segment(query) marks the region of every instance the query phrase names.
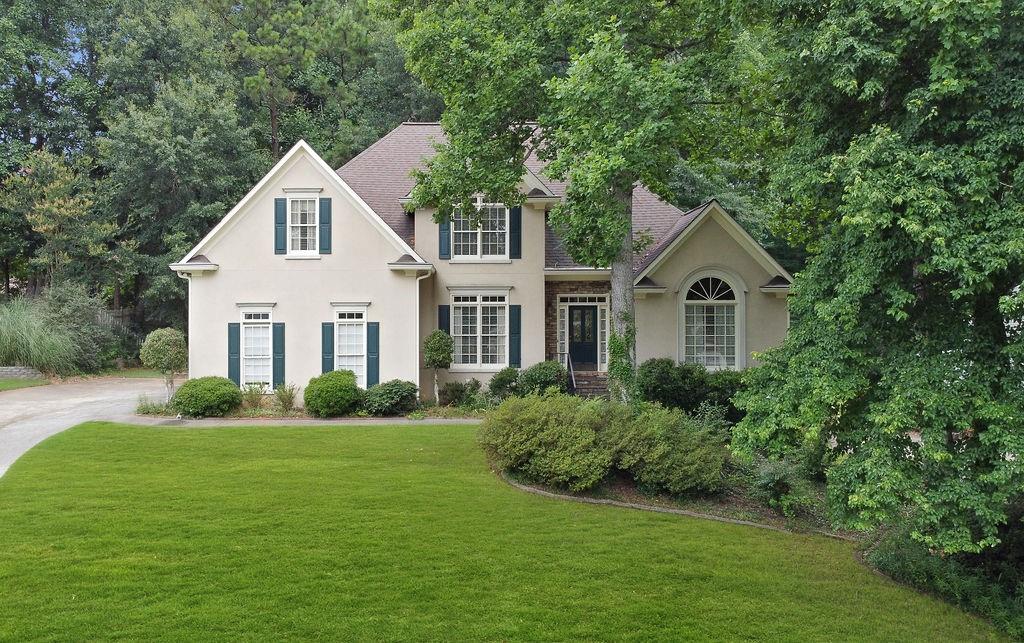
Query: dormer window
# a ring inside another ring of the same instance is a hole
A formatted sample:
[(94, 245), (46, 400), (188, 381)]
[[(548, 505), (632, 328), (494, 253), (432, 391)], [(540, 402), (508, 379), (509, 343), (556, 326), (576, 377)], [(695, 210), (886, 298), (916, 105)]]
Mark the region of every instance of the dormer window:
[(466, 213), (456, 210), (452, 217), (452, 260), (501, 260), (509, 258), (509, 212), (504, 204), (484, 203), (481, 197), (476, 197), (475, 202), (478, 211), (479, 225), (473, 226), (474, 213)]
[(318, 251), (318, 215), (317, 208), (318, 200), (314, 198), (289, 198), (289, 228), (288, 232), (289, 246), (288, 254), (297, 255), (316, 255)]

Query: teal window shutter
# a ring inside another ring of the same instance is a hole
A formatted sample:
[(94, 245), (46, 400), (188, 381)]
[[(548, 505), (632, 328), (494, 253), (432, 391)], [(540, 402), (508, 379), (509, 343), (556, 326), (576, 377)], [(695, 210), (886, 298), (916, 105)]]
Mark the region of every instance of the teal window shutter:
[(509, 365), (517, 368), (521, 367), (521, 305), (509, 305)]
[(275, 254), (287, 254), (287, 198), (275, 198), (275, 226), (274, 230), (275, 248)]
[(285, 383), (285, 327), (284, 323), (273, 323), (272, 328), (272, 343), (273, 347), (272, 364), (272, 388), (275, 389)]
[(450, 305), (438, 305), (438, 329), (450, 334)]
[(233, 381), (236, 385), (240, 385), (240, 323), (228, 323), (228, 378)]
[(367, 369), (366, 384), (367, 388), (378, 383), (380, 370), (379, 361), (379, 339), (380, 335), (379, 326), (379, 322), (367, 322)]
[(332, 250), (332, 202), (331, 198), (319, 198), (319, 219), (318, 223), (319, 229), (319, 254), (331, 254)]
[(521, 259), (522, 255), (522, 210), (521, 206), (516, 206), (510, 209), (509, 234), (509, 255), (511, 259)]
[(322, 373), (326, 373), (334, 370), (334, 322), (322, 322)]
[(451, 259), (451, 223), (449, 219), (446, 219), (438, 224), (439, 236), (439, 259)]

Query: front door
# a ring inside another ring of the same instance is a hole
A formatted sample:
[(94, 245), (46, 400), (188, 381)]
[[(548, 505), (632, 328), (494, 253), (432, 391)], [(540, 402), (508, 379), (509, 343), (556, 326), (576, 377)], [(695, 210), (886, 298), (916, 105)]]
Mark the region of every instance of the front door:
[(592, 371), (597, 370), (597, 306), (569, 306), (569, 351), (574, 369), (578, 371)]

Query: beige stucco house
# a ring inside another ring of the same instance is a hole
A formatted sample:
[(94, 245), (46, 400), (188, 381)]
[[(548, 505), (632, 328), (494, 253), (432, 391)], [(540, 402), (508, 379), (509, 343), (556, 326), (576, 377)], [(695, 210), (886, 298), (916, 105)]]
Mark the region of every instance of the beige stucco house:
[[(328, 369), (353, 369), (362, 387), (395, 378), (414, 381), (429, 391), (432, 374), (421, 367), (421, 341), (436, 328), (446, 329), (455, 339), (455, 362), (446, 377), (485, 380), (506, 365), (525, 367), (548, 358), (570, 365), (578, 381), (600, 382), (607, 367), (609, 270), (575, 264), (545, 220), (546, 214), (564, 193), (565, 185), (542, 177), (542, 163), (531, 156), (520, 187), (526, 198), (520, 207), (484, 203), (483, 225), (473, 229), (461, 218), (438, 224), (429, 209), (406, 210), (413, 168), (421, 167), (443, 135), (437, 123), (404, 123), (335, 172), (304, 141), (297, 144), (188, 254), (170, 267), (189, 282), (189, 376), (223, 375), (241, 384), (302, 384)], [(781, 343), (789, 325), (786, 300), (792, 277), (713, 200), (685, 213), (638, 186), (634, 193), (634, 233), (654, 240), (635, 265), (638, 358), (663, 357), (704, 364), (709, 368), (743, 368), (751, 363), (751, 354)]]

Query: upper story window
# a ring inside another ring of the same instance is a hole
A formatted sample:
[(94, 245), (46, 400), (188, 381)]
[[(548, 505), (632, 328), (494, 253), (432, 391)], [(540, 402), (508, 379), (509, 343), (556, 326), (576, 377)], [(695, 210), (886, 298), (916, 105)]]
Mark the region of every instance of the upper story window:
[(317, 230), (318, 214), (317, 210), (318, 202), (317, 198), (289, 198), (289, 254), (296, 254), (301, 255), (305, 254), (314, 255), (318, 253), (318, 245)]
[(502, 204), (484, 203), (481, 197), (477, 197), (475, 201), (479, 214), (479, 226), (473, 226), (473, 213), (463, 213), (457, 210), (452, 214), (452, 259), (508, 259), (509, 255), (509, 217), (508, 208)]

